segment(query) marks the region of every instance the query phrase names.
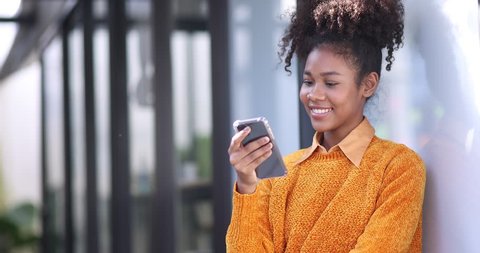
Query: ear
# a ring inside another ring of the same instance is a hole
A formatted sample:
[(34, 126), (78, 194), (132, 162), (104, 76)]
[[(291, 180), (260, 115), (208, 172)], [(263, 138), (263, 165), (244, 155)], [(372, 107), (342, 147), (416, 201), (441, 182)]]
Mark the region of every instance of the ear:
[(366, 98), (368, 98), (372, 96), (375, 92), (378, 86), (379, 78), (379, 77), (378, 73), (374, 72), (370, 72), (369, 74), (364, 77), (362, 81), (361, 88), (362, 95)]

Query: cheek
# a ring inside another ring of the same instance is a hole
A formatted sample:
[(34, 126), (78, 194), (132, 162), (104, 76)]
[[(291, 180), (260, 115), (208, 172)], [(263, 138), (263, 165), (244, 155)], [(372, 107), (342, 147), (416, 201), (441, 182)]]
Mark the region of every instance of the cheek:
[(358, 93), (353, 90), (349, 89), (343, 89), (341, 90), (336, 90), (335, 92), (331, 92), (329, 95), (330, 100), (335, 103), (338, 104), (355, 104), (358, 99)]
[(308, 95), (308, 90), (304, 89), (306, 88), (301, 88), (299, 93), (299, 97), (301, 101), (303, 104), (307, 104), (308, 102), (307, 93)]

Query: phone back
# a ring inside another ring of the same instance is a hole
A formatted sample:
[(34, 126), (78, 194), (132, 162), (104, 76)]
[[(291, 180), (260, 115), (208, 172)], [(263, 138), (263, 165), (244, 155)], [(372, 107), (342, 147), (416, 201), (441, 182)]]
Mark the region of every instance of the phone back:
[(263, 137), (268, 136), (270, 140), (273, 145), (272, 151), (272, 155), (257, 168), (256, 172), (258, 178), (263, 178), (280, 177), (286, 175), (286, 168), (284, 163), (283, 158), (279, 150), (272, 132), (265, 118), (262, 117), (253, 119), (241, 121), (237, 121), (234, 125), (237, 131), (241, 131), (248, 126), (251, 128), (251, 131), (243, 141), (242, 144), (245, 145), (253, 141)]

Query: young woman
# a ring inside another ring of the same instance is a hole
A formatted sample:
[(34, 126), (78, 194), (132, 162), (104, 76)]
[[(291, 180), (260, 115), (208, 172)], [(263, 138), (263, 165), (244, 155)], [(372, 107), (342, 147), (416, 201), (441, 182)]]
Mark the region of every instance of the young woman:
[(316, 130), (311, 147), (297, 151), (285, 157), (288, 173), (287, 177), (257, 180), (255, 168), (271, 155), (272, 144), (266, 139), (260, 139), (245, 146), (240, 143), (250, 132), (247, 128), (233, 136), (229, 149), (230, 161), (238, 174), (234, 191), (232, 220), (226, 238), (228, 252), (421, 252), (422, 210), (425, 182), (425, 171), (423, 163), (417, 154), (405, 146), (378, 138), (363, 112), (367, 100), (374, 94), (379, 82), (382, 62), (382, 49), (386, 49), (386, 69), (390, 70), (394, 58), (391, 54), (402, 44), (403, 28), (403, 6), (399, 0), (314, 0), (302, 2), (294, 16), (282, 40), (281, 55), (285, 57), (287, 72), (294, 54), (305, 63), (300, 98), (311, 120), (312, 127)]

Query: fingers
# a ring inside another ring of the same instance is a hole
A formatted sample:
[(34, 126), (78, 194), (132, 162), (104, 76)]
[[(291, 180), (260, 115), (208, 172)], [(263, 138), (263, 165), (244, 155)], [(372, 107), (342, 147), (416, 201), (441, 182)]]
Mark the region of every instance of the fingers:
[(271, 155), (273, 144), (272, 143), (268, 143), (250, 152), (238, 163), (238, 167), (242, 168), (246, 168), (244, 170), (248, 172), (249, 171), (254, 170), (264, 161)]
[(233, 136), (231, 142), (228, 152), (231, 153), (235, 151), (233, 150), (240, 149), (242, 146), (242, 142), (249, 133), (250, 133), (251, 129), (250, 127), (247, 127), (237, 133)]
[[(247, 144), (249, 145), (243, 146), (240, 141), (240, 146), (237, 146), (236, 142), (235, 142), (232, 137), (232, 143), (229, 149), (230, 159), (231, 164), (235, 166), (235, 165), (241, 163), (239, 162), (248, 156), (253, 152), (257, 150), (263, 146), (269, 143), (270, 141), (268, 137), (264, 137)], [(257, 158), (255, 157), (254, 157), (247, 161), (250, 162), (255, 159)], [(243, 140), (244, 138), (239, 137), (238, 139), (239, 139)], [(242, 163), (240, 164), (244, 164), (246, 163)]]
[(245, 169), (247, 173), (248, 172), (256, 169), (261, 164), (270, 157), (272, 153), (272, 149), (273, 145), (269, 143), (251, 154), (251, 158), (254, 158), (246, 165)]
[(238, 176), (247, 176), (252, 178), (254, 174), (256, 179), (256, 168), (267, 159), (272, 154), (272, 150), (273, 144), (269, 142), (268, 138), (265, 140), (257, 140), (249, 144), (245, 147), (230, 154), (230, 162), (237, 172)]

